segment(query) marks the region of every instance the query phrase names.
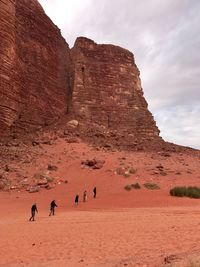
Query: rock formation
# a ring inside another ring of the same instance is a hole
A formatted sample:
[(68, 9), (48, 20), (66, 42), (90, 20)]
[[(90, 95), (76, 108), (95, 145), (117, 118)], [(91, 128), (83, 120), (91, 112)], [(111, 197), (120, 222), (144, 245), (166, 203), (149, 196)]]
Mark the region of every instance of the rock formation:
[(147, 140), (156, 139), (159, 135), (159, 131), (155, 124), (152, 116), (147, 107), (147, 103), (144, 98), (139, 75), (139, 71), (135, 63), (133, 54), (127, 50), (117, 46), (111, 45), (99, 45), (92, 41), (83, 37), (79, 37), (76, 41), (74, 47), (71, 52), (74, 64), (73, 95), (73, 111), (75, 115), (80, 117), (89, 122), (103, 125), (108, 129), (116, 130), (120, 132), (133, 137), (132, 139)]
[(94, 128), (102, 127), (107, 139), (110, 135), (118, 142), (130, 145), (147, 142), (160, 142), (159, 131), (150, 112), (147, 108), (147, 104), (144, 98), (138, 69), (135, 63), (133, 54), (127, 50), (114, 45), (99, 45), (89, 39), (82, 37), (77, 38), (74, 47), (70, 50), (68, 45), (62, 37), (59, 30), (45, 14), (42, 8), (36, 0), (1, 0), (0, 5), (0, 119), (0, 137), (14, 131), (30, 131), (57, 121), (60, 117), (67, 116), (81, 122), (86, 126), (80, 130), (87, 135), (89, 129), (91, 134)]
[(1, 0), (0, 5), (0, 94), (0, 135), (7, 134), (10, 129), (14, 128), (18, 130), (28, 130), (45, 125), (57, 119), (67, 111), (67, 92), (70, 92), (69, 86), (70, 60), (68, 45), (62, 37), (59, 30), (45, 14), (42, 8), (36, 0)]

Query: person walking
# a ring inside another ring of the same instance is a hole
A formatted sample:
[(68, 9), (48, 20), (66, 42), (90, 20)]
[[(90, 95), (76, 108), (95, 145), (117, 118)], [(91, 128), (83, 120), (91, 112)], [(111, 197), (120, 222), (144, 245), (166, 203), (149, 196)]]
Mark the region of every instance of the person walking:
[(35, 213), (37, 212), (38, 214), (38, 211), (36, 203), (34, 203), (31, 208), (31, 216), (29, 220), (30, 221), (35, 221)]
[(93, 198), (96, 198), (97, 191), (95, 186), (94, 188), (93, 191)]
[(79, 196), (78, 193), (75, 197), (75, 205), (78, 205), (79, 200)]
[(50, 212), (49, 216), (54, 215), (55, 215), (55, 207), (57, 207), (57, 205), (54, 199), (50, 204)]
[(87, 191), (85, 190), (83, 194), (83, 202), (86, 202), (87, 200)]

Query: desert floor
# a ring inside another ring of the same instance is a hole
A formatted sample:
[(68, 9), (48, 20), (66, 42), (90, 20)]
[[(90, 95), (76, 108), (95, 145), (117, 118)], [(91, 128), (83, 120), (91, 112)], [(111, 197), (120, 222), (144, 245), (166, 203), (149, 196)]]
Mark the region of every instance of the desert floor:
[[(47, 146), (42, 148), (43, 153), (40, 157), (16, 167), (9, 175), (14, 176), (20, 170), (26, 178), (38, 172), (45, 172), (56, 179), (56, 186), (50, 190), (43, 189), (37, 193), (29, 193), (22, 190), (0, 193), (0, 266), (10, 267), (19, 266), (62, 266), (77, 267), (87, 266), (92, 267), (103, 266), (107, 267), (136, 266), (200, 266), (196, 263), (200, 257), (200, 200), (195, 199), (170, 197), (169, 192), (170, 188), (175, 185), (200, 185), (199, 158), (180, 154), (172, 154), (166, 157), (159, 154), (139, 152), (135, 153), (109, 152), (96, 151), (92, 148), (79, 144), (72, 144), (65, 149), (64, 144), (59, 144), (52, 149)], [(95, 170), (81, 165), (81, 160), (95, 157), (105, 160), (105, 164), (101, 169)], [(160, 186), (160, 190), (148, 190), (143, 187), (139, 190), (132, 189), (129, 193), (123, 186), (138, 182), (142, 185), (146, 182), (153, 182)], [(138, 170), (127, 178), (116, 173), (117, 167), (125, 167), (129, 165)], [(39, 210), (35, 222), (29, 222), (31, 204), (36, 202)], [(49, 217), (49, 202), (55, 198), (58, 205), (55, 216)], [(80, 194), (80, 204), (76, 207), (72, 204), (76, 193)], [(49, 163), (56, 165), (59, 170), (52, 172), (46, 171)], [(85, 188), (88, 192), (88, 199), (87, 203), (82, 203), (82, 194)], [(95, 185), (97, 189), (97, 198), (93, 199), (92, 190)], [(157, 171), (161, 163), (165, 173)], [(61, 182), (67, 178), (68, 183)]]
[[(66, 189), (63, 185), (61, 188), (43, 193), (37, 193), (33, 195), (27, 194), (16, 194), (2, 193), (0, 196), (1, 202), (0, 239), (0, 266), (8, 267), (13, 266), (103, 266), (165, 266), (169, 263), (187, 259), (187, 262), (195, 260), (200, 254), (200, 200), (183, 199), (183, 205), (181, 205), (181, 199), (177, 199), (177, 205), (160, 207), (145, 207), (149, 196), (149, 206), (151, 199), (161, 198), (161, 201), (172, 199), (163, 193), (164, 197), (161, 197), (161, 191), (148, 192), (145, 202), (137, 202), (134, 208), (104, 208), (100, 196), (94, 200), (89, 198), (88, 203), (79, 203), (78, 208), (64, 202), (63, 194)], [(51, 199), (52, 195), (57, 199), (58, 208), (54, 217), (48, 217), (48, 203)], [(32, 203), (37, 198), (38, 207), (39, 211), (34, 222), (29, 222), (29, 209)], [(180, 264), (179, 266), (198, 266), (196, 265), (184, 265)], [(111, 201), (108, 196), (105, 201)], [(133, 192), (128, 192), (128, 194), (136, 194)], [(132, 198), (137, 198), (137, 194)]]

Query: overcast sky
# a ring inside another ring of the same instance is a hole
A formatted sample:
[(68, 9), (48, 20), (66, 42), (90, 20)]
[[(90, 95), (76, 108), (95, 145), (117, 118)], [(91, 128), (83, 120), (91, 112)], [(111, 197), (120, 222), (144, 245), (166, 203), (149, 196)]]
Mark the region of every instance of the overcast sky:
[(195, 147), (200, 149), (200, 92), (199, 88), (200, 80), (200, 0), (39, 0), (47, 14), (60, 29), (70, 47), (72, 47), (77, 36), (85, 36), (92, 39), (98, 43), (109, 43), (121, 46), (128, 49), (134, 53), (135, 59), (141, 73), (142, 84), (145, 96), (149, 105), (149, 109), (153, 114), (164, 139), (179, 144)]

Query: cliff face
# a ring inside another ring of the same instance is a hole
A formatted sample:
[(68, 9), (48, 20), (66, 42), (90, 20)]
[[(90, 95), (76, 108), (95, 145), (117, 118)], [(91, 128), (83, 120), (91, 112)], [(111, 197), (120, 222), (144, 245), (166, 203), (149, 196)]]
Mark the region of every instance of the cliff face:
[(0, 4), (0, 64), (1, 68), (0, 73), (0, 128), (1, 134), (7, 133), (9, 129), (14, 128), (18, 130), (25, 130), (45, 125), (57, 119), (67, 111), (67, 92), (69, 92), (70, 58), (68, 45), (62, 37), (59, 30), (45, 14), (42, 8), (36, 0), (3, 0)]
[(15, 75), (15, 0), (4, 0), (0, 2), (0, 61), (0, 132), (6, 131), (8, 126), (10, 126), (15, 118), (15, 114), (18, 107), (17, 97), (18, 95), (17, 89), (14, 87)]
[(137, 139), (156, 139), (159, 135), (159, 131), (151, 114), (147, 108), (147, 103), (144, 98), (139, 75), (139, 71), (134, 61), (133, 54), (123, 48), (111, 45), (99, 45), (86, 38), (80, 37), (76, 41), (71, 53), (74, 63), (74, 69), (73, 100), (73, 110), (75, 114), (86, 121), (103, 125), (107, 128), (122, 132)]
[(134, 61), (133, 54), (127, 50), (113, 45), (99, 45), (89, 39), (82, 37), (77, 38), (74, 47), (70, 50), (68, 45), (62, 37), (59, 30), (45, 14), (42, 8), (36, 0), (0, 0), (0, 7), (0, 124), (0, 136), (7, 135), (11, 132), (16, 131), (20, 132), (29, 131), (52, 123), (67, 113), (85, 125), (81, 130), (87, 137), (89, 129), (91, 136), (94, 128), (100, 126), (104, 132), (111, 132), (105, 138), (111, 136), (127, 145), (145, 141), (160, 140), (159, 131), (150, 112), (147, 108), (147, 104), (144, 98), (139, 75), (139, 71)]

